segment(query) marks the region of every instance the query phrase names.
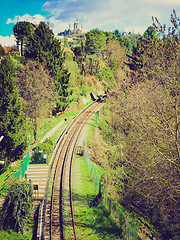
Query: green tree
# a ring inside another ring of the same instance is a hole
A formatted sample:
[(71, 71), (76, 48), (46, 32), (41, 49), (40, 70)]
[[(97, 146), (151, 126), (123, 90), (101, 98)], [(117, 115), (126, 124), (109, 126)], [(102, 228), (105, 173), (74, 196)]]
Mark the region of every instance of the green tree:
[(82, 82), (83, 80), (80, 72), (80, 68), (78, 66), (77, 61), (76, 63), (73, 59), (73, 52), (69, 51), (71, 50), (66, 50), (65, 55), (66, 60), (65, 65), (65, 66), (71, 74), (69, 80), (69, 85), (72, 92), (71, 96), (69, 97), (72, 99), (70, 100), (75, 102), (78, 101), (78, 93), (79, 95), (82, 89)]
[(24, 232), (24, 228), (31, 212), (32, 205), (33, 201), (33, 193), (32, 186), (29, 182), (25, 181), (17, 180), (11, 187), (6, 198), (1, 211), (1, 226), (4, 230), (11, 229), (17, 232), (21, 231), (22, 235)]
[(69, 42), (65, 37), (64, 39), (64, 46), (68, 48), (70, 48)]
[(26, 44), (28, 37), (33, 35), (34, 33), (34, 29), (31, 23), (30, 23), (26, 21), (22, 21), (24, 22), (19, 22), (13, 27), (13, 31), (15, 38), (16, 38), (18, 47), (20, 47), (20, 53), (22, 57), (23, 53), (24, 44)]
[[(32, 157), (31, 158), (31, 163), (37, 164), (42, 163), (49, 163), (53, 152), (53, 140), (52, 142), (51, 138), (47, 138), (43, 141), (45, 142), (40, 142), (36, 147), (34, 150), (34, 153)], [(44, 158), (44, 154), (48, 155), (47, 156), (47, 159)]]
[(104, 49), (106, 44), (107, 37), (105, 33), (104, 32), (97, 29), (93, 30), (92, 30), (87, 33), (86, 34), (86, 43), (85, 48), (86, 46), (86, 52), (89, 54), (97, 54), (97, 55), (101, 53)]
[(116, 29), (114, 32), (114, 33), (116, 37), (120, 37), (120, 33), (119, 30)]
[(132, 57), (134, 65), (134, 69), (137, 68), (143, 68), (146, 60), (146, 51), (153, 58), (154, 54), (155, 56), (154, 48), (150, 46), (156, 46), (162, 43), (161, 42), (160, 36), (154, 26), (151, 26), (147, 28), (142, 37), (140, 38), (139, 39), (137, 43), (137, 47), (134, 48)]
[(24, 118), (22, 110), (22, 106), (19, 94), (16, 87), (15, 80), (15, 68), (10, 56), (6, 56), (1, 62), (0, 67), (0, 136), (4, 136), (4, 137), (0, 144), (0, 156), (1, 160), (5, 161), (5, 167), (12, 161), (16, 160), (23, 152), (25, 148), (26, 144), (25, 140), (24, 123)]
[[(103, 135), (106, 139), (106, 146), (110, 145), (109, 149), (104, 154), (106, 170), (108, 164), (111, 169), (110, 177), (106, 173), (105, 184), (113, 185), (113, 187), (119, 195), (119, 199), (124, 205), (132, 208), (147, 217), (160, 233), (162, 239), (179, 239), (179, 220), (178, 205), (180, 198), (180, 179), (179, 175), (180, 169), (180, 143), (179, 139), (180, 113), (180, 84), (179, 80), (180, 72), (179, 62), (180, 52), (180, 42), (177, 34), (173, 36), (170, 35), (159, 38), (152, 39), (154, 35), (150, 30), (146, 38), (142, 39), (140, 48), (141, 52), (141, 62), (143, 68), (139, 68), (132, 72), (131, 78), (120, 82), (111, 93), (108, 103), (111, 112), (103, 123), (100, 123)], [(125, 176), (125, 180), (121, 175), (122, 169)]]
[(56, 105), (54, 111), (54, 113), (59, 112), (57, 111), (62, 111), (68, 106), (69, 102), (68, 95), (69, 97), (69, 77), (70, 75), (64, 66), (64, 59), (62, 47), (60, 41), (54, 37), (54, 35), (47, 25), (43, 22), (41, 22), (39, 26), (36, 30), (34, 35), (31, 35), (28, 39), (25, 56), (32, 59), (44, 64), (46, 68), (50, 71), (50, 73), (54, 80), (56, 88), (57, 95), (56, 100)]
[(121, 36), (118, 40), (119, 40), (120, 44), (124, 49), (124, 46), (128, 55), (132, 56), (133, 54), (134, 49), (137, 47), (138, 41), (142, 36), (139, 34), (128, 34), (130, 35), (125, 35)]
[(19, 91), (21, 97), (23, 101), (23, 109), (26, 116), (26, 117), (31, 119), (33, 126), (34, 134), (34, 138), (36, 141), (37, 137), (37, 119), (43, 117), (41, 116), (46, 116), (46, 117), (50, 115), (52, 111), (54, 102), (54, 94), (53, 92), (55, 88), (54, 82), (48, 71), (45, 69), (43, 65), (33, 61), (29, 60), (25, 66), (21, 67), (17, 73), (18, 78), (17, 80), (17, 84)]
[(154, 26), (149, 26), (145, 32), (144, 33), (142, 37), (143, 40), (144, 38), (147, 39), (158, 39), (159, 37), (158, 33)]
[(5, 53), (3, 46), (2, 48), (2, 45), (0, 45), (0, 46), (0, 57), (6, 54)]

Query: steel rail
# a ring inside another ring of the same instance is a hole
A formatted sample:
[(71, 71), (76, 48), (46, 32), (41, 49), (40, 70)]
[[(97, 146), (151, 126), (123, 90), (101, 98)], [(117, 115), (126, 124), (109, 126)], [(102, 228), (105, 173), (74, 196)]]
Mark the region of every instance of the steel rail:
[[(62, 140), (63, 142), (65, 136), (78, 117), (92, 105), (95, 103), (93, 102), (84, 109), (78, 114), (75, 117), (71, 122), (64, 130), (57, 141), (55, 146), (53, 154), (51, 158), (50, 165), (50, 169), (49, 171), (47, 183), (45, 197), (43, 201), (42, 202), (41, 210), (39, 214), (40, 215), (39, 220), (39, 231), (37, 233), (37, 239), (40, 240), (44, 240), (44, 235), (45, 219), (46, 205), (47, 201), (47, 197), (49, 189), (49, 184), (51, 176), (53, 165), (54, 167), (54, 163), (57, 156), (59, 147), (62, 143)], [(96, 101), (98, 101), (97, 99)]]
[[(67, 138), (65, 143), (64, 144), (65, 146), (67, 142), (69, 144), (66, 146), (66, 150), (64, 155), (63, 158), (63, 162), (61, 168), (60, 188), (59, 197), (59, 213), (60, 231), (60, 238), (63, 240), (65, 239), (64, 232), (64, 213), (63, 209), (64, 203), (63, 205), (64, 197), (64, 192), (63, 190), (64, 182), (66, 179), (64, 175), (65, 171), (65, 168), (67, 161), (69, 155), (68, 155), (72, 145), (72, 143), (78, 130), (80, 125), (81, 125), (81, 121), (84, 121), (89, 114), (90, 111), (93, 111), (94, 107), (95, 109), (97, 103), (91, 106), (89, 111), (85, 111), (80, 117), (81, 118), (77, 120), (79, 121), (74, 125), (69, 134), (69, 139)], [(52, 196), (52, 203), (56, 202), (55, 201), (56, 191), (55, 193), (56, 188), (55, 187)], [(53, 211), (54, 205), (53, 207), (52, 205), (52, 213)], [(56, 183), (56, 179), (54, 183), (55, 185)], [(71, 189), (66, 190), (69, 192), (70, 190)], [(69, 172), (69, 168), (66, 169), (68, 169), (67, 171)], [(56, 176), (57, 174), (59, 172), (56, 172)], [(51, 231), (51, 235), (52, 237), (52, 233)], [(60, 155), (59, 160), (61, 157)], [(58, 177), (54, 178), (57, 179), (57, 178)], [(71, 201), (70, 204), (71, 206)], [(74, 230), (74, 225), (73, 228)], [(51, 229), (52, 231), (52, 226)]]
[[(76, 148), (77, 144), (78, 141), (82, 131), (89, 118), (88, 118), (84, 121), (85, 122), (81, 124), (81, 128), (80, 129), (74, 145), (71, 157), (70, 167), (69, 174), (69, 197), (70, 205), (71, 213), (72, 223), (74, 235), (74, 239), (76, 240), (77, 239), (76, 234), (75, 225), (74, 214), (73, 209), (72, 192), (72, 165), (73, 161)], [(90, 117), (93, 113), (90, 113), (89, 115)], [(97, 108), (100, 108), (100, 106), (97, 106)], [(94, 113), (96, 111), (96, 109), (94, 109)]]
[[(39, 232), (38, 239), (44, 240), (44, 235), (45, 215), (47, 199), (47, 196), (49, 187), (49, 183), (54, 165), (55, 164), (56, 165), (54, 173), (54, 182), (56, 181), (55, 176), (57, 174), (57, 170), (59, 159), (56, 164), (55, 161), (57, 159), (57, 155), (62, 155), (63, 147), (61, 149), (59, 154), (59, 149), (62, 144), (63, 146), (63, 141), (66, 141), (67, 134), (70, 130), (73, 126), (73, 124), (75, 128), (76, 123), (77, 119), (79, 121), (78, 117), (82, 118), (81, 115), (82, 115), (92, 107), (90, 106), (96, 105), (97, 100), (96, 102), (94, 102), (88, 106), (76, 116), (72, 122), (68, 125), (61, 135), (57, 142), (53, 155), (51, 159), (49, 175), (48, 176), (48, 180), (45, 197), (42, 204), (40, 216), (41, 216), (40, 224), (40, 228)], [(50, 239), (52, 239), (52, 214), (51, 212), (50, 223), (51, 227), (50, 228)], [(76, 239), (75, 228), (74, 220), (74, 216), (71, 214), (72, 216), (72, 222), (75, 239)], [(72, 198), (71, 183), (68, 183), (71, 185), (69, 186), (70, 192), (70, 200), (72, 203)], [(61, 222), (61, 228), (60, 226), (61, 232), (63, 232), (63, 221), (62, 219)], [(70, 167), (69, 180), (72, 173), (72, 168), (70, 165)], [(77, 138), (74, 146), (73, 151), (75, 151), (75, 149), (78, 138)], [(73, 152), (71, 156), (71, 165), (72, 163), (74, 152)], [(71, 212), (72, 214), (73, 213), (73, 209), (71, 204), (70, 203)], [(61, 239), (64, 239), (64, 234), (61, 234)], [(53, 201), (51, 199), (51, 208), (53, 208), (52, 203), (53, 205)], [(66, 153), (64, 158), (66, 158), (66, 156), (68, 151), (66, 148)], [(70, 142), (73, 140), (69, 141), (69, 145), (70, 147)], [(54, 183), (53, 185), (53, 192), (54, 190)], [(63, 170), (64, 171), (63, 169), (61, 175), (63, 175)], [(81, 131), (83, 127), (83, 125), (82, 124)], [(80, 131), (78, 135), (79, 137), (80, 133)], [(61, 205), (61, 210), (62, 208), (62, 203)], [(61, 181), (63, 178), (63, 176), (60, 178), (62, 178)], [(62, 191), (61, 194), (59, 195), (62, 195)], [(70, 137), (73, 138), (73, 137), (74, 136)], [(65, 163), (62, 164), (65, 165)], [(68, 181), (71, 182), (71, 180)], [(63, 215), (62, 218), (63, 219)]]

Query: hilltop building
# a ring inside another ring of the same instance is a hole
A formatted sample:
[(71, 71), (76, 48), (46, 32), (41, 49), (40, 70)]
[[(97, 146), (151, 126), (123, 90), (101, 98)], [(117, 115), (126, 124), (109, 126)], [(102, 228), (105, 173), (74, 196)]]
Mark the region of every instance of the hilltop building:
[(78, 20), (78, 18), (74, 24), (74, 28), (73, 33), (81, 33), (85, 30), (83, 30), (83, 26), (81, 24)]
[(66, 30), (62, 32), (58, 33), (58, 36), (66, 36), (74, 34), (80, 34), (82, 33), (83, 35), (84, 31), (83, 26), (78, 20), (77, 18), (76, 22), (74, 22), (73, 28), (71, 24), (69, 24), (69, 26), (68, 30)]

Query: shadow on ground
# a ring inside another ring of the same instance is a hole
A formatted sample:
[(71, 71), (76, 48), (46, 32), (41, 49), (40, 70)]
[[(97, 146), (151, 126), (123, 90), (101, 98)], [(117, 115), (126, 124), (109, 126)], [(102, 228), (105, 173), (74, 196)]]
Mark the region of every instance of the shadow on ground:
[(90, 195), (84, 196), (76, 194), (74, 194), (73, 198), (73, 202), (78, 204), (78, 208), (74, 211), (75, 216), (76, 228), (81, 232), (81, 236), (83, 240), (83, 232), (85, 236), (89, 235), (90, 239), (119, 239), (123, 239), (122, 229), (120, 228), (112, 218), (106, 209), (102, 201), (98, 206), (94, 207), (90, 207), (90, 202), (94, 199), (95, 195)]

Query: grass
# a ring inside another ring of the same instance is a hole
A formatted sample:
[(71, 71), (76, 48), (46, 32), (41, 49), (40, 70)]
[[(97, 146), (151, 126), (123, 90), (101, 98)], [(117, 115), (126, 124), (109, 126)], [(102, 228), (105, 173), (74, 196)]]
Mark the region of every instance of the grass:
[(20, 168), (22, 160), (18, 160), (16, 163), (16, 166), (9, 166), (6, 171), (7, 172), (2, 173), (0, 176), (0, 197), (4, 197), (7, 193), (8, 192), (11, 185), (14, 179), (13, 180), (13, 176), (14, 172), (15, 172)]
[(0, 235), (1, 239), (6, 240), (26, 240), (30, 239), (29, 237), (25, 235), (19, 234), (11, 230), (7, 231), (0, 231)]
[[(85, 239), (89, 240), (102, 239), (121, 239), (121, 229), (118, 228), (107, 212), (105, 208), (102, 203), (98, 207), (94, 207), (90, 208), (89, 204), (93, 199), (96, 195), (96, 192), (94, 184), (90, 178), (88, 170), (82, 157), (79, 157), (74, 160), (73, 170), (73, 174), (74, 178), (73, 182), (77, 183), (73, 185), (73, 196), (75, 216), (77, 236), (77, 239)], [(70, 122), (74, 116), (78, 114), (81, 110), (76, 111), (72, 111), (62, 115), (53, 121), (53, 123), (46, 125), (47, 129), (41, 136), (38, 140), (42, 139), (46, 134), (49, 131), (61, 121), (65, 118), (69, 119), (59, 129), (52, 137), (53, 142), (57, 140), (64, 129)], [(27, 230), (28, 237), (27, 235), (21, 238), (21, 235), (17, 235), (17, 237), (15, 232), (1, 231), (0, 234), (1, 238), (6, 239), (31, 239), (31, 229)], [(0, 175), (0, 189), (2, 189), (3, 182), (7, 182), (9, 176), (8, 172), (3, 173), (5, 174)], [(10, 175), (12, 175), (12, 171), (16, 169), (11, 167), (9, 170)], [(30, 227), (32, 223), (28, 223), (26, 227)], [(94, 122), (91, 127), (94, 128)], [(72, 239), (68, 238), (68, 234), (66, 239)], [(8, 188), (5, 190), (8, 191)]]
[[(73, 206), (75, 218), (76, 229), (77, 239), (95, 240), (100, 239), (115, 239), (113, 240), (123, 239), (121, 235), (122, 231), (116, 224), (106, 210), (105, 206), (101, 203), (96, 207), (90, 207), (90, 203), (96, 195), (96, 191), (94, 183), (91, 179), (83, 157), (75, 157), (73, 165), (73, 184), (73, 200)], [(68, 240), (68, 235), (67, 238)]]
[(54, 142), (55, 141), (56, 142), (57, 141), (64, 130), (70, 123), (72, 120), (73, 119), (71, 119), (67, 121), (51, 136), (52, 141)]
[(69, 120), (64, 124), (67, 125), (67, 123), (71, 122), (74, 117), (79, 113), (87, 106), (93, 101), (91, 101), (87, 103), (82, 106), (79, 110), (67, 112), (57, 117), (50, 119), (52, 120), (48, 119), (44, 124), (44, 127), (39, 128), (37, 133), (38, 141), (39, 141), (44, 137), (45, 137), (48, 132), (52, 129), (59, 123), (66, 118), (67, 119)]
[[(38, 131), (38, 141), (39, 141), (53, 128), (66, 117), (68, 119), (58, 130), (52, 137), (53, 142), (54, 141), (58, 141), (57, 140), (63, 131), (66, 126), (72, 121), (73, 117), (77, 115), (80, 111), (92, 102), (92, 101), (89, 102), (82, 106), (82, 108), (76, 111), (71, 111), (64, 114), (56, 118), (52, 118), (51, 121), (48, 120), (45, 125), (45, 129), (42, 128), (42, 125), (40, 130), (39, 128)], [(14, 172), (16, 172), (21, 167), (22, 159), (17, 161), (16, 162), (16, 166), (11, 167), (11, 166), (7, 168), (6, 172), (0, 175), (0, 197), (2, 203), (4, 198), (8, 192), (11, 185), (14, 180), (13, 176)], [(0, 231), (0, 238), (3, 239), (21, 239), (21, 235), (15, 235), (17, 234), (12, 231), (8, 232), (9, 231)], [(28, 229), (29, 228), (31, 224), (29, 222), (27, 225)], [(24, 237), (23, 239), (31, 239), (29, 236), (29, 238)], [(32, 136), (30, 136), (30, 140), (32, 143)], [(30, 147), (32, 148), (35, 146), (33, 145)], [(30, 229), (29, 231), (26, 232), (30, 232)], [(32, 134), (31, 132), (30, 135)]]
[[(45, 123), (46, 127), (42, 132), (42, 128), (40, 129), (38, 129), (38, 140), (36, 144), (32, 145), (31, 144), (31, 148), (34, 148), (41, 139), (46, 136), (47, 133), (52, 129), (60, 122), (66, 118), (67, 118), (67, 120), (51, 137), (53, 142), (58, 140), (58, 139), (63, 131), (76, 115), (84, 108), (92, 102), (93, 101), (90, 101), (82, 106), (80, 110), (67, 112), (66, 113), (56, 118), (52, 118), (51, 121), (49, 120)], [(21, 167), (22, 159), (17, 161), (16, 162), (16, 166), (11, 167), (9, 166), (6, 171), (2, 174), (0, 176), (0, 197), (5, 196), (8, 191), (11, 184), (13, 174)], [(32, 138), (31, 136), (31, 140), (32, 142)]]

